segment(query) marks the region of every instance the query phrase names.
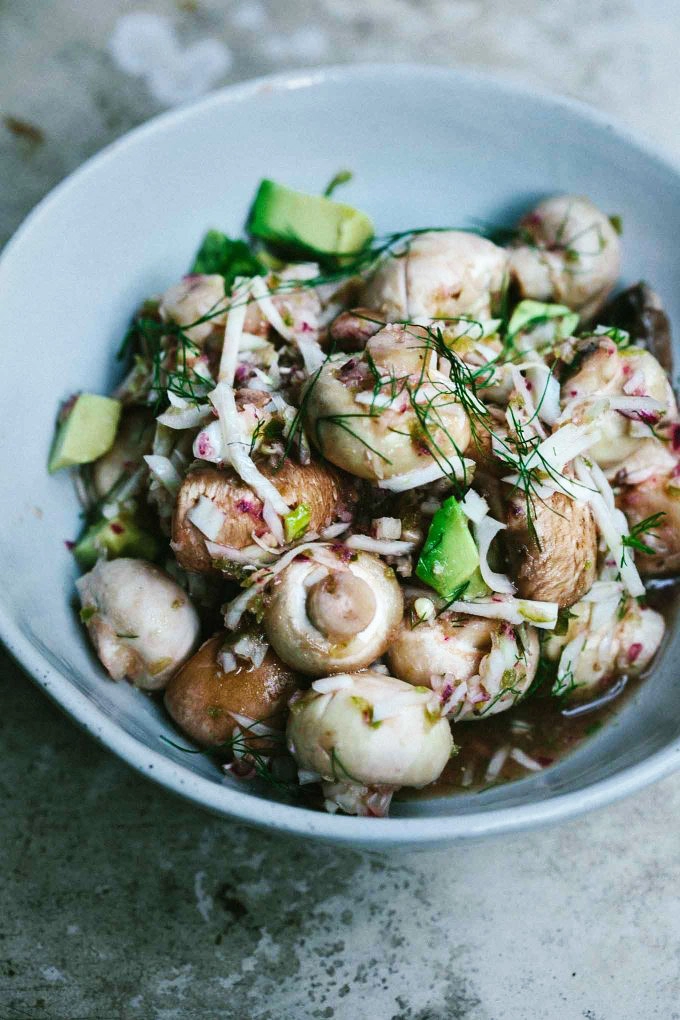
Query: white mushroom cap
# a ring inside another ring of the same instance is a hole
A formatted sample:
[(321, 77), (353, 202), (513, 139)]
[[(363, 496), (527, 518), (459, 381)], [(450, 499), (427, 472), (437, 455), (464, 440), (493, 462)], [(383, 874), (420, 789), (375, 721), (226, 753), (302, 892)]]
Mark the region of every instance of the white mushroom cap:
[(341, 675), (316, 682), (311, 690), (291, 704), (287, 731), (288, 745), (300, 768), (318, 775), (326, 781), (360, 786), (423, 787), (437, 779), (449, 759), (453, 746), (449, 725), (439, 714), (438, 701), (430, 691), (415, 688), (395, 678), (371, 672)]
[(380, 311), (390, 320), (444, 317), (450, 319), (463, 314), (484, 320), (491, 316), (492, 307), (502, 290), (508, 254), (490, 241), (475, 234), (459, 231), (432, 231), (417, 235), (410, 240), (406, 254), (386, 257), (367, 284), (362, 296), (362, 304)]
[(443, 709), (450, 718), (458, 720), (484, 718), (512, 707), (526, 693), (535, 676), (539, 657), (539, 644), (535, 629), (525, 625), (514, 628), (503, 621), (445, 612), (430, 620), (420, 621), (407, 612), (386, 654), (387, 662), (393, 674), (411, 683), (430, 687), (439, 695)]
[[(200, 346), (210, 335), (215, 327), (225, 325), (228, 300), (225, 294), (225, 281), (221, 275), (214, 274), (210, 275), (193, 274), (184, 277), (164, 293), (159, 310), (164, 321), (172, 321), (181, 326), (190, 326), (185, 331), (189, 339)], [(190, 325), (209, 314), (210, 319), (197, 325)]]
[(596, 602), (579, 602), (571, 610), (572, 615), (566, 635), (560, 637), (552, 636), (545, 647), (547, 656), (554, 660), (559, 659), (557, 681), (559, 687), (577, 698), (586, 697), (604, 681), (620, 675), (638, 675), (648, 666), (657, 652), (665, 631), (665, 623), (661, 614), (649, 607), (639, 605), (635, 599), (628, 598), (621, 615), (619, 596), (615, 594), (612, 598)]
[(521, 242), (510, 251), (510, 272), (519, 288), (521, 296), (564, 304), (577, 311), (586, 319), (591, 317), (601, 308), (617, 279), (620, 271), (620, 246), (618, 234), (607, 216), (586, 197), (565, 195), (547, 199), (521, 220), (519, 225)]
[(602, 436), (595, 445), (589, 448), (588, 456), (604, 469), (615, 469), (636, 452), (641, 442), (653, 435), (649, 427), (632, 413), (628, 416), (615, 409), (607, 408), (606, 397), (650, 397), (662, 406), (662, 410), (656, 413), (656, 419), (675, 416), (677, 412), (676, 402), (666, 374), (656, 359), (647, 351), (637, 347), (630, 347), (619, 350), (613, 340), (603, 339), (596, 350), (585, 356), (578, 372), (562, 383), (561, 400), (564, 406), (563, 419), (579, 424), (595, 421)]
[(273, 581), (263, 620), (268, 640), (281, 659), (294, 669), (313, 676), (363, 668), (381, 657), (402, 617), (403, 605), (401, 590), (392, 570), (377, 557), (368, 553), (349, 553), (345, 556), (327, 550), (322, 558), (301, 558), (293, 560)]
[(83, 617), (100, 660), (115, 681), (127, 677), (140, 687), (148, 690), (164, 688), (170, 678), (189, 657), (198, 643), (200, 627), (199, 618), (186, 593), (173, 579), (152, 564), (140, 559), (119, 558), (111, 561), (99, 561), (93, 569), (76, 582), (83, 609)]
[(462, 404), (457, 401), (454, 384), (434, 367), (434, 351), (425, 331), (389, 324), (369, 340), (364, 355), (334, 355), (310, 381), (303, 400), (303, 411), (306, 430), (328, 460), (352, 474), (373, 481), (390, 478), (428, 467), (434, 463), (431, 450), (436, 449), (438, 462), (447, 457), (454, 470), (470, 442), (470, 423)]

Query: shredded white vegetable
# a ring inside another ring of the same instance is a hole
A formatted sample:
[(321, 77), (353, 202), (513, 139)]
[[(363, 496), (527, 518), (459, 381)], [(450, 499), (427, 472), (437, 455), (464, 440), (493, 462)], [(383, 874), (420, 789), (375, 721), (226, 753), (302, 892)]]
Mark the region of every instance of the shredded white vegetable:
[(493, 619), (501, 619), (513, 625), (529, 623), (541, 629), (554, 629), (558, 620), (559, 604), (550, 602), (518, 599), (513, 597), (497, 595), (496, 597), (465, 601), (461, 600), (450, 603), (447, 608), (453, 612)]
[(232, 290), (225, 328), (223, 345), (218, 373), (218, 383), (233, 384), (238, 358), (240, 343), (243, 331), (252, 280), (237, 278)]
[(434, 461), (428, 465), (400, 475), (395, 475), (390, 478), (382, 479), (377, 483), (379, 488), (394, 492), (404, 492), (430, 483), (453, 473), (458, 480), (470, 480), (474, 466), (474, 461), (464, 458), (460, 460), (456, 460), (449, 464), (441, 464)]
[(489, 512), (489, 506), (486, 500), (473, 489), (469, 489), (464, 498), (459, 504), (462, 511), (474, 524), (478, 524)]
[(151, 454), (152, 455), (145, 455), (144, 459), (154, 477), (170, 492), (174, 494), (178, 491), (181, 485), (181, 477), (169, 457)]
[(348, 548), (353, 549), (371, 552), (381, 555), (390, 556), (396, 556), (405, 554), (411, 552), (415, 546), (413, 542), (377, 539), (366, 535), (353, 535), (346, 539), (345, 544)]
[(269, 479), (260, 472), (249, 455), (249, 444), (243, 438), (233, 390), (227, 383), (220, 383), (208, 396), (218, 413), (225, 450), (232, 465), (241, 478), (255, 493), (263, 503), (269, 503), (276, 514), (284, 517), (289, 511), (290, 507)]
[(507, 575), (493, 571), (488, 562), (488, 555), (491, 544), (500, 531), (505, 530), (507, 526), (486, 515), (474, 526), (475, 537), (478, 547), (480, 561), (479, 568), (483, 580), (492, 591), (509, 595), (514, 594), (515, 587)]
[(575, 460), (575, 469), (578, 478), (587, 489), (587, 501), (590, 505), (597, 526), (619, 570), (622, 582), (631, 596), (638, 597), (646, 592), (633, 558), (632, 551), (625, 546), (622, 538), (628, 534), (628, 525), (624, 514), (616, 508), (611, 509), (614, 501), (610, 485), (601, 471), (596, 479), (592, 471), (580, 457)]
[(303, 360), (307, 374), (311, 375), (321, 367), (326, 360), (326, 356), (317, 341), (301, 337), (291, 327), (287, 326), (271, 298), (271, 294), (263, 277), (254, 277), (251, 283), (251, 292), (262, 313), (276, 331), (289, 342), (296, 346), (299, 350)]
[(216, 541), (226, 521), (226, 516), (214, 502), (202, 494), (196, 503), (187, 513), (187, 517), (194, 526), (210, 541)]

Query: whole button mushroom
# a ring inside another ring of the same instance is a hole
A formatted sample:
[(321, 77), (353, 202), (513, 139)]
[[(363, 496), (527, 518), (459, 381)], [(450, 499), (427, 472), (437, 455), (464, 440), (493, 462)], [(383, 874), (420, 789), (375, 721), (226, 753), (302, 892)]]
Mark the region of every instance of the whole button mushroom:
[[(585, 356), (577, 372), (564, 381), (561, 388), (561, 400), (564, 407), (563, 419), (579, 424), (595, 421), (600, 437), (597, 443), (589, 448), (587, 456), (604, 469), (616, 471), (625, 459), (633, 455), (644, 440), (652, 436), (651, 430), (643, 426), (656, 425), (663, 418), (677, 416), (677, 405), (666, 374), (656, 359), (647, 351), (638, 347), (629, 347), (619, 350), (611, 339), (599, 339), (598, 348)], [(644, 410), (644, 398), (650, 398), (654, 402), (652, 410)], [(610, 398), (620, 406), (608, 407), (606, 402)], [(638, 403), (642, 410), (635, 410)]]
[(204, 643), (170, 681), (164, 695), (166, 709), (180, 729), (196, 742), (209, 748), (223, 745), (231, 739), (238, 724), (233, 714), (261, 723), (274, 730), (284, 730), (287, 700), (299, 686), (295, 675), (265, 644), (262, 656), (255, 654), (255, 661), (245, 659), (233, 653), (240, 640), (228, 634), (217, 634)]
[(467, 316), (479, 319), (488, 319), (502, 292), (507, 266), (507, 253), (490, 241), (475, 234), (459, 231), (427, 231), (409, 239), (405, 252), (387, 256), (380, 264), (364, 289), (361, 302), (366, 306), (378, 310), (388, 321)]
[(510, 251), (510, 275), (522, 297), (564, 304), (576, 311), (586, 320), (592, 318), (603, 305), (617, 280), (620, 269), (620, 248), (619, 237), (609, 218), (588, 199), (580, 196), (563, 195), (545, 200), (521, 220), (518, 226), (519, 241)]
[(647, 550), (635, 549), (635, 561), (639, 572), (646, 577), (662, 577), (680, 573), (680, 480), (676, 466), (669, 472), (654, 472), (636, 485), (622, 485), (616, 500), (618, 508), (623, 510), (631, 529), (652, 517), (654, 523), (638, 538)]
[(363, 354), (350, 357), (343, 354), (331, 356), (307, 385), (302, 404), (306, 432), (328, 460), (352, 474), (374, 482), (433, 466), (435, 452), (439, 463), (446, 457), (455, 470), (470, 442), (470, 422), (450, 378), (433, 366), (434, 351), (426, 330), (417, 327), (387, 326), (370, 339)]
[(587, 699), (618, 676), (639, 676), (651, 662), (663, 639), (665, 625), (663, 616), (649, 606), (642, 606), (632, 597), (622, 602), (615, 596), (610, 605), (582, 602), (573, 608), (566, 634), (560, 636), (550, 635), (543, 648), (547, 658), (558, 662), (556, 688), (573, 700)]
[(563, 608), (570, 606), (583, 597), (591, 587), (597, 575), (598, 540), (596, 524), (591, 510), (587, 503), (573, 499), (560, 492), (555, 492), (541, 499), (531, 498), (531, 503), (516, 494), (507, 500), (506, 521), (507, 528), (503, 533), (510, 566), (510, 574), (521, 598), (558, 603)]
[(100, 560), (92, 570), (76, 581), (82, 606), (81, 615), (100, 660), (114, 681), (128, 677), (139, 688), (147, 690), (162, 689), (193, 652), (198, 642), (200, 627), (199, 618), (186, 593), (172, 578), (150, 563), (138, 559), (121, 558), (111, 561)]
[(421, 596), (411, 600), (397, 633), (386, 654), (387, 663), (392, 673), (407, 682), (432, 688), (439, 695), (443, 711), (454, 720), (483, 718), (510, 708), (525, 694), (534, 679), (538, 665), (539, 645), (535, 629), (527, 625), (515, 628), (502, 621), (445, 612), (424, 619), (423, 604), (430, 601)]
[(263, 624), (270, 643), (281, 659), (294, 669), (313, 676), (364, 668), (380, 657), (388, 646), (402, 616), (403, 604), (401, 590), (392, 570), (377, 557), (368, 553), (353, 553), (344, 550), (336, 554), (328, 553), (322, 560), (301, 555), (279, 573), (273, 581), (264, 613)]
[[(227, 553), (212, 557), (206, 546), (206, 536), (190, 519), (192, 510), (202, 498), (210, 501), (222, 517), (212, 540), (219, 546), (239, 551), (254, 545), (253, 533), (260, 538), (269, 532), (263, 520), (263, 503), (233, 470), (197, 465), (187, 473), (177, 494), (172, 525), (172, 547), (181, 566), (195, 572), (211, 572), (217, 569), (236, 576), (241, 568), (237, 559), (231, 564)], [(302, 465), (287, 458), (277, 472), (264, 461), (257, 464), (264, 477), (270, 478), (290, 508), (305, 507), (308, 513), (307, 531), (318, 533), (326, 527), (348, 514), (348, 508), (356, 497), (353, 483), (333, 468), (319, 462)]]
[(448, 761), (453, 747), (450, 727), (439, 711), (438, 700), (431, 691), (416, 688), (393, 677), (367, 671), (326, 678), (316, 682), (307, 693), (291, 701), (287, 732), (288, 747), (299, 768), (327, 782), (360, 787), (423, 787), (437, 779)]

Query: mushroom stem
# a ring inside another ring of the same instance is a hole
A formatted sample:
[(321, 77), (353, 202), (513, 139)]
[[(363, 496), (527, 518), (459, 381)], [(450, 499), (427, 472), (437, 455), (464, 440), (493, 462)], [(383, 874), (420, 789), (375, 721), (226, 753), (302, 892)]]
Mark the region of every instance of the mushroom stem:
[(376, 599), (370, 586), (362, 579), (349, 571), (332, 571), (310, 588), (307, 597), (307, 614), (314, 627), (330, 639), (347, 639), (359, 633), (369, 626), (376, 613)]

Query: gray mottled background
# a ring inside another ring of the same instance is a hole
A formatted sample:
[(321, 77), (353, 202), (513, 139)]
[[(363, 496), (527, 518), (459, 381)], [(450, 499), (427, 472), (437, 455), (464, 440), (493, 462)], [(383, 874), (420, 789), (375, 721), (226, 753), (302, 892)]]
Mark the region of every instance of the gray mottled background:
[[(678, 847), (680, 776), (609, 810), (552, 831), (477, 846), (382, 859), (277, 839), (210, 818), (146, 783), (76, 731), (4, 657), (0, 724), (0, 1020), (119, 1020), (210, 1018), (249, 1020), (652, 1020), (680, 1019), (680, 858)], [(160, 110), (223, 83), (291, 66), (333, 62), (407, 59), (487, 68), (501, 75), (583, 98), (609, 111), (680, 158), (679, 70), (680, 8), (676, 0), (368, 0), (233, 0), (149, 0), (0, 0), (0, 240), (6, 239), (34, 203), (71, 169), (115, 137)]]

